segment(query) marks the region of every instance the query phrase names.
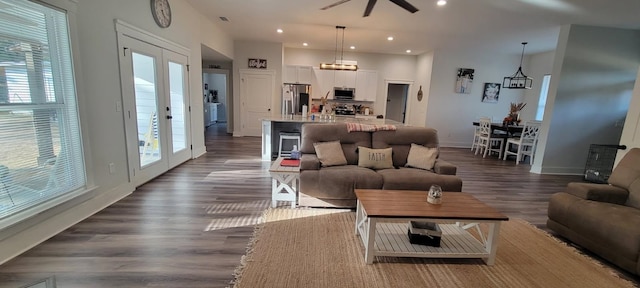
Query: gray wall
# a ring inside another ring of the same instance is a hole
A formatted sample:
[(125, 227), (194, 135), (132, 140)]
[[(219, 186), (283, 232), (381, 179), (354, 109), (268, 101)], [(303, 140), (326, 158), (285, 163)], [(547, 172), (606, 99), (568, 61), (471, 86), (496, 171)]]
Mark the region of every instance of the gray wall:
[(628, 110), (640, 61), (640, 31), (630, 30), (572, 25), (563, 27), (560, 36), (550, 88), (547, 106), (541, 139), (543, 146), (538, 149), (538, 155), (544, 155), (536, 160), (536, 170), (543, 173), (583, 173), (590, 144), (616, 144), (620, 142), (623, 124)]

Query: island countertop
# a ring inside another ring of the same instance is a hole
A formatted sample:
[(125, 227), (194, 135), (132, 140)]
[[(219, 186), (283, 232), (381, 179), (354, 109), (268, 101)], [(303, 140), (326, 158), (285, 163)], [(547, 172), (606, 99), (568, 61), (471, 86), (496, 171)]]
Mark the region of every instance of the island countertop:
[(390, 124), (388, 125), (404, 126), (405, 124), (400, 122), (388, 119), (377, 119), (372, 116), (365, 117), (351, 116), (334, 116), (333, 119), (321, 119), (317, 115), (312, 121), (311, 117), (303, 117), (300, 115), (279, 115), (267, 117), (262, 119), (262, 153), (261, 157), (263, 161), (270, 161), (274, 159), (278, 156), (279, 140), (279, 131), (296, 132), (301, 132), (303, 123), (324, 123), (328, 124), (333, 123), (353, 123), (379, 125)]
[(387, 124), (403, 126), (406, 124), (394, 120), (388, 119), (376, 119), (371, 117), (343, 116), (336, 116), (332, 119), (321, 119), (317, 116), (312, 120), (310, 116), (304, 118), (300, 115), (279, 115), (277, 116), (273, 116), (261, 119), (264, 121), (279, 122), (306, 123), (350, 123), (371, 124), (375, 124), (380, 125)]

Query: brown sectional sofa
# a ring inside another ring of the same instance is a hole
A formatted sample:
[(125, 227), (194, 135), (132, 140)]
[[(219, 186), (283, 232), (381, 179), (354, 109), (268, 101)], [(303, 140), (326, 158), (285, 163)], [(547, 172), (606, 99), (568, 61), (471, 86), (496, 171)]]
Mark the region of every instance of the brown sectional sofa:
[(547, 227), (573, 242), (593, 252), (629, 272), (640, 275), (640, 148), (633, 148), (625, 156), (612, 172), (607, 184), (581, 183), (569, 183), (564, 192), (557, 193), (552, 196), (549, 203)]
[[(439, 144), (436, 129), (421, 127), (399, 126), (396, 131), (348, 132), (346, 124), (342, 123), (305, 123), (302, 128), (300, 180), (299, 205), (304, 206), (335, 207), (355, 207), (356, 203), (355, 189), (417, 190), (428, 190), (432, 184), (440, 185), (444, 191), (461, 191), (462, 181), (456, 174), (456, 166), (437, 158), (433, 171), (405, 167), (412, 142), (430, 148), (437, 148)], [(392, 147), (393, 166), (398, 168), (375, 170), (358, 166), (358, 157), (357, 150), (358, 146), (379, 149)], [(339, 140), (349, 165), (340, 166), (322, 167), (316, 155), (313, 144), (319, 142), (325, 142)]]

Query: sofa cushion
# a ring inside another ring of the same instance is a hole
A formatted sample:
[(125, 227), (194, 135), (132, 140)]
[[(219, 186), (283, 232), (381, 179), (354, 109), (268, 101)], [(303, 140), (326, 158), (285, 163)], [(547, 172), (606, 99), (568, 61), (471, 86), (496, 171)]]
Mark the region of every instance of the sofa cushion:
[(377, 173), (373, 170), (366, 168), (359, 167), (355, 165), (346, 165), (340, 166), (324, 167), (319, 170), (302, 171), (300, 175), (300, 191), (309, 196), (324, 199), (356, 199), (354, 189), (382, 189), (382, 176)]
[(440, 185), (444, 191), (455, 192), (460, 192), (462, 187), (462, 181), (459, 177), (452, 175), (441, 175), (422, 169), (401, 167), (398, 169), (385, 169), (376, 171), (382, 176), (383, 182), (383, 189), (390, 190), (422, 190), (427, 191), (433, 185)]
[(614, 169), (608, 180), (609, 183), (615, 186), (628, 190), (629, 194), (626, 205), (629, 206), (640, 209), (640, 164), (640, 148), (634, 148), (629, 151), (626, 154)]
[(320, 142), (314, 143), (314, 146), (316, 154), (323, 167), (347, 165), (347, 161), (345, 157), (341, 146), (339, 141), (331, 141), (329, 142)]
[(378, 149), (387, 148), (391, 147), (393, 150), (393, 165), (397, 167), (405, 166), (412, 143), (424, 146), (430, 148), (438, 148), (438, 141), (437, 132), (434, 128), (406, 126), (399, 126), (396, 131), (378, 131), (372, 133), (372, 141), (371, 148)]
[(419, 145), (412, 143), (407, 159), (407, 164), (404, 166), (428, 170), (432, 170), (435, 164), (438, 153), (438, 148), (429, 148)]
[(586, 200), (567, 193), (555, 193), (551, 198), (548, 211), (549, 219), (561, 224), (577, 234), (586, 237), (595, 246), (589, 248), (603, 247), (600, 252), (606, 252), (612, 261), (611, 257), (621, 257), (637, 262), (640, 245), (640, 229), (635, 229), (640, 226), (640, 210), (631, 207), (609, 203)]
[(361, 167), (373, 169), (386, 169), (393, 168), (392, 157), (392, 148), (380, 149), (372, 149), (365, 147), (360, 146), (358, 149), (359, 160), (358, 161), (358, 166)]
[(304, 154), (311, 154), (315, 153), (313, 143), (319, 142), (340, 141), (344, 155), (349, 165), (357, 165), (358, 161), (358, 155), (356, 151), (358, 146), (371, 147), (371, 132), (347, 132), (346, 123), (305, 123), (302, 125), (301, 138), (301, 147), (300, 151)]

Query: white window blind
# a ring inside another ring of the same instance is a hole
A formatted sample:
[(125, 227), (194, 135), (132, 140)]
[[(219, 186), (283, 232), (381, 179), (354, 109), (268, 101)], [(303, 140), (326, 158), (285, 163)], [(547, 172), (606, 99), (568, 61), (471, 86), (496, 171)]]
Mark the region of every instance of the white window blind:
[(1, 0), (0, 5), (0, 220), (34, 207), (69, 192), (85, 187), (86, 181), (82, 149), (67, 18), (66, 12), (26, 0)]

